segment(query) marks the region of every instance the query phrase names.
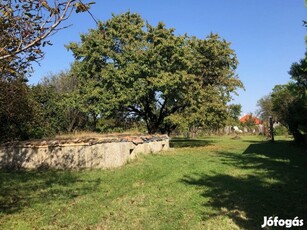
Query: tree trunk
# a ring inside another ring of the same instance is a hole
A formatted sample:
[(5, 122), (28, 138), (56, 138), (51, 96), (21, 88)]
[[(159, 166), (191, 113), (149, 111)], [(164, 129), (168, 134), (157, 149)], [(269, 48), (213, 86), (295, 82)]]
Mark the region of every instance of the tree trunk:
[(150, 122), (148, 123), (147, 124), (147, 128), (148, 134), (154, 134), (158, 132), (160, 124), (158, 124), (154, 122)]

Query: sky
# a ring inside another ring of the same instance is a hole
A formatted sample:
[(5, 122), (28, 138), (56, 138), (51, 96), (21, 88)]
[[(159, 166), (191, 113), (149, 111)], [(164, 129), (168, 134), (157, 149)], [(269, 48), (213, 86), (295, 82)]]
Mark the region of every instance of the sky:
[[(305, 37), (307, 30), (303, 25), (303, 20), (307, 20), (307, 10), (303, 0), (153, 0), (96, 0), (96, 4), (92, 5), (91, 12), (98, 20), (106, 21), (112, 17), (112, 13), (117, 14), (124, 13), (128, 11), (140, 14), (142, 18), (154, 26), (161, 21), (165, 23), (167, 28), (174, 28), (176, 34), (194, 36), (203, 39), (211, 33), (216, 33), (231, 43), (231, 47), (236, 53), (239, 63), (236, 73), (245, 86), (245, 90), (238, 90), (239, 96), (234, 96), (233, 103), (242, 104), (242, 115), (250, 112), (255, 113), (257, 109), (257, 101), (262, 97), (269, 94), (275, 85), (287, 83), (290, 79), (289, 71), (292, 63), (297, 62), (304, 57), (306, 49)], [(34, 65), (35, 71), (28, 81), (31, 85), (39, 82), (41, 78), (51, 73), (55, 74), (63, 70), (68, 70), (74, 59), (72, 53), (64, 47), (67, 43), (80, 41), (80, 34), (87, 33), (89, 29), (96, 29), (96, 24), (88, 13), (72, 15), (63, 25), (72, 25), (49, 38), (54, 45), (44, 48), (45, 58), (40, 62), (40, 66)]]

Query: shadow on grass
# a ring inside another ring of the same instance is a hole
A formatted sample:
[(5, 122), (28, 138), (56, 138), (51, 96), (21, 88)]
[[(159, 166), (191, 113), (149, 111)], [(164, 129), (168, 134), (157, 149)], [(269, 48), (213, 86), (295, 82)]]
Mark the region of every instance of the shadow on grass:
[(176, 148), (191, 147), (202, 147), (211, 145), (215, 142), (211, 140), (194, 139), (178, 138), (173, 138), (175, 139), (171, 139), (170, 143), (170, 147)]
[(0, 213), (7, 214), (13, 213), (36, 204), (45, 205), (58, 201), (63, 203), (90, 192), (94, 191), (100, 183), (100, 180), (96, 180), (92, 181), (79, 179), (77, 175), (78, 172), (49, 170), (47, 171), (0, 171)]
[(292, 219), (297, 216), (306, 223), (307, 219), (307, 155), (304, 150), (297, 147), (286, 141), (275, 142), (277, 143), (264, 142), (254, 143), (250, 144), (243, 154), (239, 153), (219, 152), (222, 164), (230, 168), (225, 172), (213, 172), (209, 175), (205, 174), (198, 174), (186, 175), (181, 181), (188, 185), (199, 187), (203, 190), (202, 195), (208, 201), (203, 204), (206, 208), (205, 210), (212, 209), (213, 213), (204, 213), (204, 220), (221, 216), (229, 216), (238, 227), (246, 229), (260, 229), (263, 222), (263, 216), (277, 216), (283, 219)]

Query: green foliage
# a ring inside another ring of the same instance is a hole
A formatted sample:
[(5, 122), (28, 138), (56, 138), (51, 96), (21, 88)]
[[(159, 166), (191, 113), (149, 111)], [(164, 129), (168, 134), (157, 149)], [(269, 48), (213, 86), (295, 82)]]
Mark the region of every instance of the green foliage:
[(31, 137), (41, 137), (41, 133), (37, 129), (39, 126), (39, 119), (40, 121), (39, 111), (37, 105), (33, 99), (31, 92), (23, 79), (5, 80), (0, 79), (0, 142), (12, 140), (27, 139)]
[(274, 128), (274, 135), (279, 136), (287, 136), (288, 134), (288, 130), (285, 126), (281, 125), (277, 126)]
[(76, 59), (73, 70), (80, 84), (80, 98), (79, 105), (83, 112), (91, 115), (95, 129), (100, 118), (109, 119), (120, 111), (124, 120), (132, 117), (145, 122), (149, 133), (162, 132), (170, 132), (178, 126), (187, 127), (194, 124), (220, 126), (226, 117), (227, 109), (226, 103), (231, 99), (231, 93), (235, 92), (237, 87), (242, 87), (242, 84), (235, 75), (237, 61), (234, 51), (228, 47), (231, 45), (217, 35), (212, 34), (203, 40), (192, 37), (174, 35), (174, 29), (167, 29), (164, 24), (160, 23), (155, 27), (145, 23), (139, 15), (128, 12), (117, 16), (113, 15), (112, 19), (105, 22), (100, 22), (97, 29), (81, 36), (81, 44), (73, 43), (67, 46), (73, 53)]
[(275, 117), (276, 116), (274, 110), (273, 112), (272, 98), (271, 94), (266, 96), (265, 96), (260, 99), (257, 101), (257, 105), (259, 108), (257, 112), (257, 114), (260, 118), (260, 119), (264, 121), (268, 121), (269, 117), (271, 116)]
[(31, 87), (33, 94), (34, 99), (39, 106), (41, 111), (44, 123), (42, 126), (44, 131), (44, 136), (54, 135), (61, 132), (71, 132), (77, 129), (84, 129), (86, 124), (86, 118), (85, 114), (81, 112), (77, 106), (78, 96), (75, 92), (77, 89), (77, 81), (75, 77), (68, 72), (61, 72), (61, 73), (50, 76), (43, 79), (41, 83)]
[(304, 142), (304, 133), (301, 132), (300, 129), (306, 127), (307, 122), (306, 118), (307, 110), (307, 102), (306, 97), (300, 98), (295, 83), (289, 83), (286, 85), (277, 85), (273, 90), (272, 97), (273, 109), (277, 116), (277, 120), (279, 121), (288, 128), (290, 133), (292, 133), (295, 139), (299, 142)]
[(302, 98), (306, 97), (307, 85), (307, 52), (305, 55), (305, 58), (296, 63), (293, 63), (290, 69), (289, 74), (291, 75), (291, 79), (295, 82), (295, 87), (299, 97)]
[(51, 87), (39, 85), (32, 87), (32, 91), (34, 96), (34, 100), (36, 101), (40, 108), (42, 119), (43, 117), (43, 124), (41, 125), (43, 134), (43, 136), (49, 136), (54, 135), (58, 132), (62, 131), (64, 124), (63, 126), (64, 120), (64, 115), (62, 110), (57, 101), (58, 96), (52, 87)]
[(228, 111), (229, 117), (233, 119), (234, 120), (238, 120), (242, 111), (242, 105), (240, 104), (230, 104), (228, 107)]
[(242, 109), (242, 105), (240, 104), (232, 104), (228, 105), (228, 107), (227, 112), (228, 116), (226, 124), (231, 126), (238, 125), (239, 123), (239, 119)]
[(294, 63), (291, 67), (289, 73), (291, 76), (292, 81), (287, 84), (283, 85), (276, 85), (269, 96), (263, 98), (258, 101), (258, 106), (260, 106), (260, 113), (266, 118), (269, 114), (273, 116), (274, 120), (281, 122), (289, 131), (294, 137), (296, 141), (300, 142), (304, 142), (304, 138), (306, 141), (307, 121), (307, 93), (306, 95), (307, 87), (307, 63), (306, 58), (297, 63)]

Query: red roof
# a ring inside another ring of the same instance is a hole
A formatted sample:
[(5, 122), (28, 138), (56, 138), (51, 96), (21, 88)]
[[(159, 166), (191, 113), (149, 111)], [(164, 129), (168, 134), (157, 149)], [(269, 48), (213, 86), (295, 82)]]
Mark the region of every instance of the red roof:
[(263, 121), (259, 119), (256, 117), (252, 116), (252, 118), (251, 117), (251, 115), (249, 114), (245, 115), (244, 116), (240, 118), (240, 122), (244, 123), (248, 121), (250, 119), (252, 119), (253, 119), (256, 125), (262, 124)]

